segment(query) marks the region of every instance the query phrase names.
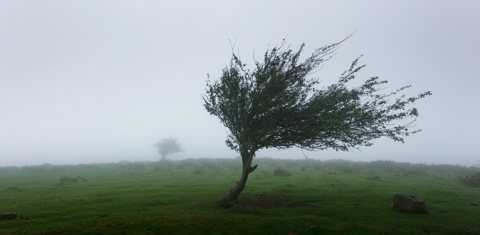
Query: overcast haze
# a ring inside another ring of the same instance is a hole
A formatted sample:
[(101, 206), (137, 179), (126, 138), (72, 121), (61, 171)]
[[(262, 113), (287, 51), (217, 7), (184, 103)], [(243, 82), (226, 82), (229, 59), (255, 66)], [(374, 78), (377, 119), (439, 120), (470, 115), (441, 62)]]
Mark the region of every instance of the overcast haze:
[[(260, 56), (267, 48), (280, 44), (284, 37), (293, 49), (306, 42), (305, 55), (324, 45), (338, 41), (355, 32), (338, 50), (335, 57), (313, 75), (321, 79), (321, 87), (335, 81), (356, 57), (363, 54), (362, 62), (368, 65), (357, 77), (358, 82), (375, 75), (389, 81), (388, 90), (411, 84), (410, 95), (429, 90), (434, 94), (416, 104), (420, 114), (416, 127), (423, 129), (421, 133), (407, 138), (405, 145), (381, 138), (372, 147), (350, 152), (321, 151), (304, 153), (313, 159), (387, 160), (470, 165), (479, 163), (478, 135), (480, 131), (478, 57), (480, 53), (480, 1), (474, 1), (288, 1), (97, 1), (39, 1), (1, 0), (0, 6), (0, 165), (66, 164), (127, 161), (152, 161), (160, 158), (152, 144), (164, 137), (176, 137), (186, 151), (169, 157), (178, 159), (206, 157), (234, 157), (239, 155), (225, 146), (227, 130), (216, 117), (208, 115), (201, 102), (208, 72), (215, 80), (231, 57), (231, 41), (236, 41), (235, 48), (250, 65), (254, 56)], [(299, 149), (281, 150), (258, 151), (259, 157), (305, 158)]]

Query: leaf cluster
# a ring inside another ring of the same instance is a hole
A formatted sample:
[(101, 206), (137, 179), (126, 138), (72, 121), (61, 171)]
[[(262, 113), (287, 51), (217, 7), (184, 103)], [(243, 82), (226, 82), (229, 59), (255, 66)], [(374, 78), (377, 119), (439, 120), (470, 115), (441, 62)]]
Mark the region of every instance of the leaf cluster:
[(385, 136), (397, 141), (404, 142), (404, 137), (420, 131), (412, 128), (418, 114), (417, 108), (409, 107), (418, 100), (432, 94), (428, 91), (409, 98), (402, 93), (411, 86), (405, 86), (391, 92), (383, 93), (387, 81), (372, 77), (359, 86), (351, 88), (347, 85), (365, 65), (358, 65), (360, 57), (354, 60), (349, 68), (341, 74), (337, 82), (321, 89), (317, 88), (319, 80), (310, 76), (320, 65), (329, 60), (341, 42), (319, 48), (306, 58), (301, 60), (304, 44), (296, 51), (282, 45), (266, 51), (261, 61), (255, 61), (254, 70), (250, 70), (234, 52), (229, 65), (223, 69), (221, 77), (216, 81), (207, 80), (207, 90), (203, 98), (205, 109), (211, 114), (217, 116), (230, 131), (226, 142), (229, 147), (238, 151), (246, 150), (253, 152), (263, 148), (288, 148), (294, 146), (310, 150), (331, 148), (344, 151), (361, 146), (372, 145), (372, 140)]

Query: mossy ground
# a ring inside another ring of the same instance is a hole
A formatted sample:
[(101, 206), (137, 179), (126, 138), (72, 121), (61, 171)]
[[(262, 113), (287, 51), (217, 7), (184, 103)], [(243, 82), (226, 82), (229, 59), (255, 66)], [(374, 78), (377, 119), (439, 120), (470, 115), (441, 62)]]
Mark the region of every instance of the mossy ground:
[[(0, 213), (17, 212), (20, 219), (9, 221), (0, 221), (0, 234), (465, 234), (480, 233), (480, 188), (462, 184), (461, 177), (479, 170), (454, 166), (431, 166), (377, 161), (369, 163), (359, 163), (344, 161), (285, 160), (257, 159), (260, 167), (252, 173), (238, 205), (231, 209), (222, 209), (218, 202), (236, 182), (240, 175), (240, 160), (205, 159), (198, 160), (66, 166), (56, 166), (48, 165), (18, 168), (0, 168)], [(426, 198), (428, 214), (411, 214), (395, 212), (392, 208), (392, 198), (397, 193), (414, 194)], [(274, 169), (285, 169), (290, 175), (274, 175)]]

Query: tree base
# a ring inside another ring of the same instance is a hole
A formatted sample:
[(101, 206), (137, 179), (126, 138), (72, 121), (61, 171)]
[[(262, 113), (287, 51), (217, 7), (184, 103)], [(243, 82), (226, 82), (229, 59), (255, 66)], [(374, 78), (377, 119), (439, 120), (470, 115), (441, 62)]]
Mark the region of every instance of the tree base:
[(227, 197), (223, 198), (224, 199), (219, 200), (219, 204), (222, 208), (227, 209), (229, 209), (235, 207), (237, 205), (237, 201), (235, 200), (229, 199), (228, 195)]
[(243, 167), (243, 171), (240, 179), (236, 184), (234, 188), (232, 188), (227, 196), (221, 200), (220, 199), (220, 204), (225, 208), (231, 208), (237, 205), (237, 200), (239, 196), (245, 187), (249, 174), (255, 170), (258, 166), (259, 165), (256, 165), (252, 167), (251, 164), (253, 156), (253, 154), (249, 154), (244, 157), (244, 154), (242, 154)]
[[(237, 205), (237, 200), (239, 195), (243, 189), (242, 185), (240, 185), (239, 186), (238, 181), (236, 187), (232, 188), (228, 194), (222, 199), (219, 202), (222, 207), (226, 209), (234, 207)], [(244, 187), (244, 184), (243, 185)]]

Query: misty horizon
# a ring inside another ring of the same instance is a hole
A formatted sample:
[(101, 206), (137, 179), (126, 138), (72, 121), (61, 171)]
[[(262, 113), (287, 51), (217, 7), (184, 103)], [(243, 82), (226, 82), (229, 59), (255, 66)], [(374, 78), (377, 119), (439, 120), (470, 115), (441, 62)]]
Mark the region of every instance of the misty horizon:
[(229, 130), (205, 111), (202, 102), (208, 73), (211, 79), (217, 79), (231, 58), (232, 50), (238, 51), (251, 68), (267, 49), (286, 41), (293, 50), (305, 43), (305, 56), (322, 46), (340, 41), (354, 32), (353, 36), (341, 45), (334, 57), (312, 76), (320, 78), (319, 88), (332, 84), (356, 57), (363, 55), (360, 62), (368, 65), (355, 79), (354, 84), (375, 76), (388, 81), (387, 91), (406, 85), (413, 85), (406, 95), (430, 90), (434, 95), (415, 104), (419, 111), (416, 127), (423, 131), (408, 137), (403, 144), (384, 138), (374, 141), (374, 146), (348, 152), (324, 151), (307, 151), (296, 148), (284, 150), (271, 149), (258, 151), (257, 157), (288, 159), (346, 159), (354, 161), (384, 160), (415, 163), (475, 165), (480, 163), (480, 151), (476, 145), (480, 113), (476, 103), (480, 98), (476, 58), (480, 52), (480, 28), (476, 25), (480, 18), (476, 11), (480, 6), (477, 1), (432, 1), (411, 1), (385, 2), (371, 1), (361, 2), (349, 1), (332, 3), (311, 1), (300, 4), (287, 1), (268, 1), (260, 3), (211, 1), (203, 3), (141, 1), (137, 3), (125, 1), (40, 2), (2, 1), (0, 7), (0, 166), (21, 166), (45, 164), (76, 164), (130, 161), (155, 161), (161, 158), (152, 144), (163, 138), (175, 137), (184, 148), (183, 152), (167, 156), (171, 160), (194, 158), (236, 158), (239, 154), (224, 145)]

